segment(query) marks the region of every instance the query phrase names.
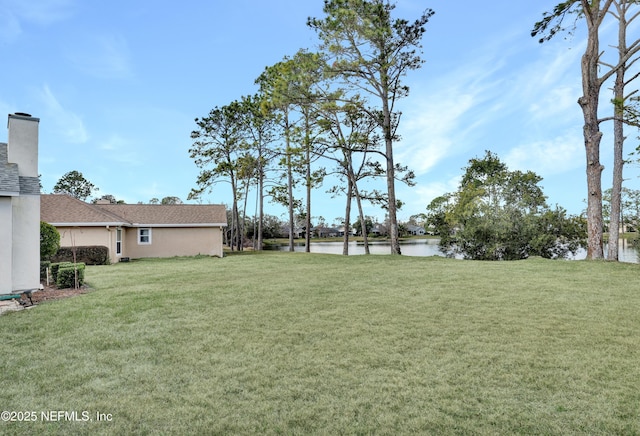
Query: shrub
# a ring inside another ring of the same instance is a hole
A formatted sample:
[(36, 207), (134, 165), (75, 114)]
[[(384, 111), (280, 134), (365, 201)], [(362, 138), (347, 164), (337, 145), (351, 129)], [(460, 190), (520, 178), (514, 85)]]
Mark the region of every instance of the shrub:
[(76, 265), (72, 264), (69, 266), (63, 266), (58, 268), (57, 274), (56, 285), (59, 289), (74, 288), (76, 285), (75, 280), (76, 272), (77, 270), (77, 285), (81, 287), (84, 283), (84, 277), (85, 263), (77, 263)]
[(60, 247), (60, 235), (57, 229), (52, 225), (42, 221), (40, 223), (40, 256), (41, 260), (48, 260), (57, 253)]
[(53, 282), (57, 282), (57, 278), (59, 269), (64, 267), (73, 266), (73, 262), (58, 262), (56, 263), (51, 263), (50, 267), (50, 271)]
[[(83, 263), (87, 265), (104, 265), (109, 264), (109, 252), (107, 247), (103, 246), (77, 246), (75, 249), (75, 261)], [(61, 247), (52, 259), (55, 262), (74, 262), (74, 247)]]

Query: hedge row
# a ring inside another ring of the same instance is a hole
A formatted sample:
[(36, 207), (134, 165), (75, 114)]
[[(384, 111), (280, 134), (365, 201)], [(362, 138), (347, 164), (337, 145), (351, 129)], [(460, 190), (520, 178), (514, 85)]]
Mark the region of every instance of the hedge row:
[(77, 270), (78, 286), (82, 286), (84, 283), (84, 279), (85, 263), (58, 262), (60, 263), (52, 263), (50, 267), (51, 274), (54, 281), (59, 289), (74, 288), (76, 287), (75, 279)]
[(52, 258), (52, 262), (56, 263), (63, 262), (74, 262), (74, 249), (75, 251), (75, 258), (76, 262), (83, 263), (87, 265), (105, 265), (109, 264), (109, 252), (107, 247), (103, 246), (79, 246), (75, 247), (61, 247), (56, 254)]

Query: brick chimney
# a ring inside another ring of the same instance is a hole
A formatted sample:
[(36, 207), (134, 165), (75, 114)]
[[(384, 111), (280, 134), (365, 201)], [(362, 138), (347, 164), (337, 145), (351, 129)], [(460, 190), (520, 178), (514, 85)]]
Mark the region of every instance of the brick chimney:
[[(0, 213), (3, 223), (11, 223), (10, 236), (6, 229), (2, 231), (3, 235), (0, 250), (0, 262), (7, 262), (1, 267), (0, 282), (0, 294), (38, 289), (40, 284), (39, 272), (40, 252), (40, 196), (38, 172), (38, 137), (39, 119), (23, 113), (8, 115), (8, 138), (6, 146), (6, 162), (0, 162), (0, 180), (4, 180), (6, 186), (18, 187), (18, 190), (0, 192)], [(17, 181), (15, 171), (17, 165)]]

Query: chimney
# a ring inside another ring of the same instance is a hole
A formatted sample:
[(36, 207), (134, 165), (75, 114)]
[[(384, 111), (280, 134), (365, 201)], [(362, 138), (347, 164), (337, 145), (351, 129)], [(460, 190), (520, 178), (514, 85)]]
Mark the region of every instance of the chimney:
[(12, 292), (38, 289), (40, 284), (39, 266), (40, 258), (40, 195), (38, 171), (38, 137), (39, 119), (24, 113), (16, 113), (8, 116), (8, 131), (7, 152), (8, 162), (18, 165), (19, 195), (11, 197), (11, 209), (13, 229), (11, 266), (12, 272)]

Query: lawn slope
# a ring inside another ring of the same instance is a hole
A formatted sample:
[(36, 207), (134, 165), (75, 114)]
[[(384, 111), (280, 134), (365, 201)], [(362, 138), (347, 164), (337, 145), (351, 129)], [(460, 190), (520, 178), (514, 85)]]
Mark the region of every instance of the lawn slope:
[[(212, 258), (183, 258), (141, 261), (86, 269), (86, 279), (95, 290), (87, 294), (0, 317), (0, 403), (3, 410), (36, 411), (38, 422), (0, 422), (1, 434), (278, 434), (640, 434), (640, 266), (600, 262), (531, 260), (515, 262), (476, 262), (434, 258), (269, 253)], [(40, 412), (54, 410), (88, 412), (90, 420), (43, 422)], [(109, 421), (97, 421), (96, 413), (107, 414)]]

